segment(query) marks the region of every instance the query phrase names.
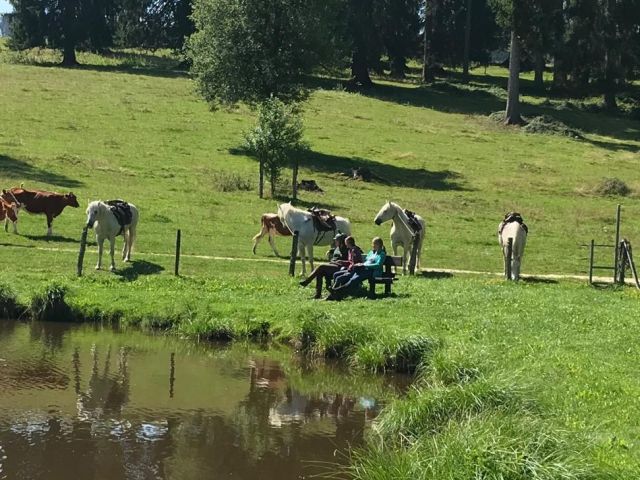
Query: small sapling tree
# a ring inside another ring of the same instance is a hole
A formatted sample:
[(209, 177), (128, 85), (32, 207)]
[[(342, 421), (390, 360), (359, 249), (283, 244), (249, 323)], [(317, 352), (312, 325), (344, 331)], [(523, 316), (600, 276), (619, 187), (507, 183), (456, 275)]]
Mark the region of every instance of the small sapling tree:
[(258, 108), (258, 116), (255, 127), (245, 135), (246, 146), (250, 153), (258, 159), (260, 166), (259, 191), (260, 198), (264, 197), (264, 178), (266, 173), (269, 180), (272, 198), (275, 194), (275, 189), (283, 167), (288, 164), (292, 164), (293, 173), (292, 178), (292, 193), (295, 201), (297, 194), (297, 180), (299, 155), (307, 146), (303, 139), (304, 128), (299, 110), (295, 104), (286, 104), (277, 98), (272, 96), (260, 104)]

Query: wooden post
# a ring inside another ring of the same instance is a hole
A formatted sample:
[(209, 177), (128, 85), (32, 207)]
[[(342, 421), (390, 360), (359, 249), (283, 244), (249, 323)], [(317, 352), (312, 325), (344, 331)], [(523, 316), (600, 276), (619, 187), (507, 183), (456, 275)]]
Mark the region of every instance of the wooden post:
[(507, 249), (505, 264), (505, 276), (507, 280), (511, 280), (512, 272), (512, 268), (513, 246), (513, 238), (508, 238)]
[(590, 243), (589, 262), (589, 285), (593, 284), (593, 270), (594, 258), (595, 240), (592, 239)]
[(83, 264), (84, 256), (86, 248), (86, 241), (88, 232), (88, 228), (85, 227), (82, 232), (80, 242), (80, 246), (78, 258), (77, 263), (77, 275), (78, 277), (82, 276)]
[(621, 205), (618, 203), (616, 213), (616, 224), (614, 250), (614, 282), (616, 282), (618, 275), (618, 267), (619, 259), (621, 254), (620, 249), (620, 232), (621, 210)]
[(414, 234), (413, 237), (411, 254), (409, 264), (409, 275), (415, 275), (415, 269), (417, 261), (417, 256), (419, 244), (419, 234)]
[(181, 230), (179, 229), (177, 230), (176, 239), (175, 265), (174, 274), (175, 276), (179, 276), (180, 253), (181, 251)]
[(298, 245), (298, 241), (299, 231), (294, 231), (292, 241), (292, 246), (290, 258), (289, 273), (290, 276), (295, 276), (295, 266), (297, 255)]
[(619, 245), (619, 249), (617, 269), (617, 275), (616, 282), (620, 285), (625, 285), (625, 274), (627, 259), (627, 250), (626, 241), (622, 240)]

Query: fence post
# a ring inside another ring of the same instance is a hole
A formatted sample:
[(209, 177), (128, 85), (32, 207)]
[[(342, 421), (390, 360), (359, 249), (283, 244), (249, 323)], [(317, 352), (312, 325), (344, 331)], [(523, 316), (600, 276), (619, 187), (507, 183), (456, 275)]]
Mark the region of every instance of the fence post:
[(175, 264), (174, 274), (175, 276), (179, 276), (180, 255), (181, 249), (181, 230), (179, 229), (177, 230), (176, 239)]
[(589, 262), (589, 284), (592, 285), (593, 283), (593, 270), (594, 256), (595, 244), (595, 240), (592, 239), (590, 243)]
[(508, 238), (505, 265), (505, 276), (507, 280), (511, 280), (512, 272), (512, 268), (513, 246), (513, 238)]
[(625, 240), (622, 240), (619, 244), (618, 260), (617, 269), (617, 275), (616, 282), (620, 285), (625, 285), (625, 279), (627, 260), (627, 244)]
[(298, 240), (299, 232), (295, 231), (293, 234), (291, 254), (290, 256), (289, 275), (291, 276), (295, 276), (295, 265), (297, 256), (298, 244)]
[(618, 278), (618, 274), (619, 262), (621, 254), (620, 247), (620, 234), (621, 212), (621, 205), (618, 203), (616, 213), (616, 224), (614, 250), (614, 282), (616, 282)]
[(417, 261), (417, 256), (419, 244), (419, 235), (414, 233), (413, 237), (411, 254), (409, 264), (409, 275), (415, 275), (415, 269)]
[(79, 253), (77, 263), (77, 275), (78, 277), (82, 276), (83, 265), (83, 261), (86, 248), (86, 242), (88, 231), (89, 230), (85, 227), (82, 232), (81, 236)]

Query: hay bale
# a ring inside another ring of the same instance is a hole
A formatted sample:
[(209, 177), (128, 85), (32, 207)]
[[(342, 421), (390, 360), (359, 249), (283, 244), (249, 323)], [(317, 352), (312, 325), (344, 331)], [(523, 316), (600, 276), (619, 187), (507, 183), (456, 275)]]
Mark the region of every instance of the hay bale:
[(572, 129), (562, 122), (548, 115), (541, 115), (528, 120), (527, 124), (523, 127), (523, 131), (532, 134), (540, 134), (559, 135), (574, 138), (582, 138), (583, 136), (581, 132), (575, 129)]

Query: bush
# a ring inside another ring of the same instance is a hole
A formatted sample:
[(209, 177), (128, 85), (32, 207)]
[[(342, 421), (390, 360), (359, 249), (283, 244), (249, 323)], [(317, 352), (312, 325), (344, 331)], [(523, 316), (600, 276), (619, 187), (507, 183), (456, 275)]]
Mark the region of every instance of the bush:
[(47, 321), (68, 321), (73, 320), (72, 311), (65, 301), (65, 296), (67, 292), (67, 287), (57, 284), (51, 284), (43, 292), (33, 296), (29, 310), (32, 318), (36, 320)]
[(605, 178), (602, 182), (593, 189), (593, 193), (597, 195), (604, 196), (626, 196), (631, 193), (631, 189), (627, 186), (625, 182), (617, 178)]
[(213, 184), (216, 191), (223, 192), (248, 191), (253, 190), (253, 184), (251, 180), (235, 173), (219, 172), (215, 172), (213, 175)]

